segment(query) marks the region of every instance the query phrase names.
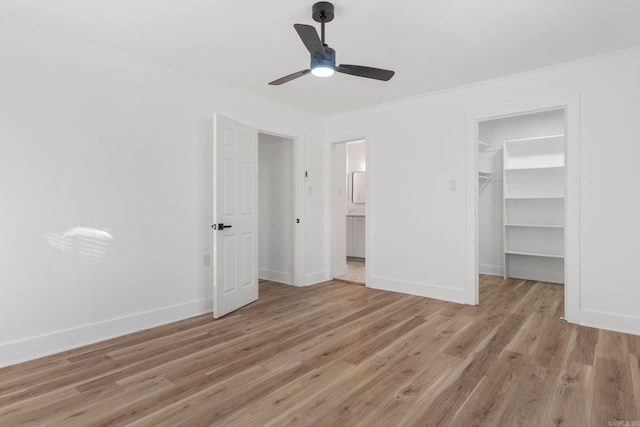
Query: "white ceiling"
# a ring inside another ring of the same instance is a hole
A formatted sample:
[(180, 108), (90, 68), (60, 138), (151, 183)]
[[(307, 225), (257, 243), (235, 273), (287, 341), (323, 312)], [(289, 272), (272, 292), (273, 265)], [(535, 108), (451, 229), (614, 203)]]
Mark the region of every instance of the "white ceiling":
[(309, 75), (280, 86), (269, 86), (267, 82), (309, 67), (309, 55), (293, 28), (294, 22), (319, 26), (311, 17), (312, 0), (181, 0), (0, 0), (0, 12), (133, 56), (317, 113), (334, 114), (412, 96), (541, 68), (582, 58), (640, 45), (640, 0), (334, 0), (336, 19), (327, 25), (327, 43), (337, 51), (337, 62), (392, 69), (397, 73), (388, 83), (341, 74), (324, 79)]

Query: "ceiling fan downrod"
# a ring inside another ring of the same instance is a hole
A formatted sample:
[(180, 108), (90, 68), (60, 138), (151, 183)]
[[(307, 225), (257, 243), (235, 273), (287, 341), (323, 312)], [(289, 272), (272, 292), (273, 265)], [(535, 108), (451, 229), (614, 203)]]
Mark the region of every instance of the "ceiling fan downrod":
[(326, 45), (325, 40), (325, 23), (330, 22), (334, 19), (334, 7), (332, 3), (328, 2), (318, 2), (313, 5), (312, 10), (312, 16), (315, 21), (321, 23), (321, 41), (323, 45)]

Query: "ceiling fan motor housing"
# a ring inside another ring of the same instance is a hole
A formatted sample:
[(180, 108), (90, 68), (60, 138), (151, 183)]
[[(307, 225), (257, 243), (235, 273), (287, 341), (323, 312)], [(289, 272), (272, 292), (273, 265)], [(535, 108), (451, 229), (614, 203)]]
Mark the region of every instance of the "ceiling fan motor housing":
[(335, 68), (335, 62), (336, 54), (335, 50), (331, 48), (326, 45), (324, 45), (325, 54), (323, 58), (321, 55), (311, 55), (311, 67), (309, 68), (313, 68), (316, 66), (327, 66)]

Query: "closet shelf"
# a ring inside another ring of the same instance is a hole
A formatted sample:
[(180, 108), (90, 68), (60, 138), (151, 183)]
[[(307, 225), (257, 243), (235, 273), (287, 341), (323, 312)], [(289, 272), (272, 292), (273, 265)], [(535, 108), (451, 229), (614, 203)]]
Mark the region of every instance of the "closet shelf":
[[(504, 278), (513, 277), (536, 280), (563, 282), (564, 263), (557, 261), (564, 259), (564, 228), (562, 219), (564, 215), (564, 140), (562, 136), (552, 136), (539, 138), (505, 141), (503, 156), (504, 182), (503, 191), (504, 203), (503, 207), (504, 231), (503, 239), (504, 257)], [(514, 202), (519, 200), (527, 202)]]
[(541, 171), (560, 170), (564, 169), (564, 168), (563, 164), (562, 166), (546, 166), (524, 167), (518, 167), (504, 168), (504, 170), (508, 172), (515, 171)]
[(505, 200), (536, 200), (547, 199), (551, 200), (556, 199), (564, 199), (564, 196), (521, 196), (519, 197), (504, 197)]
[(487, 180), (492, 178), (492, 174), (488, 172), (480, 171), (478, 171), (479, 178), (482, 180)]
[(564, 255), (559, 254), (543, 253), (530, 252), (512, 251), (507, 250), (504, 254), (511, 255), (515, 255), (532, 256), (536, 257), (553, 258), (564, 258)]
[(558, 229), (562, 229), (565, 227), (562, 225), (540, 224), (510, 224), (504, 223), (505, 227), (512, 227), (533, 228), (539, 228)]

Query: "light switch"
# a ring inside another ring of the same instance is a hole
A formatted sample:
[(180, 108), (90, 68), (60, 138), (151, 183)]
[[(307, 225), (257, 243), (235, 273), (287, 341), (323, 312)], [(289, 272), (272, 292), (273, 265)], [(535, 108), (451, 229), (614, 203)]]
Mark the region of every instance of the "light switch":
[(457, 191), (457, 183), (456, 179), (450, 179), (449, 182), (449, 191)]

